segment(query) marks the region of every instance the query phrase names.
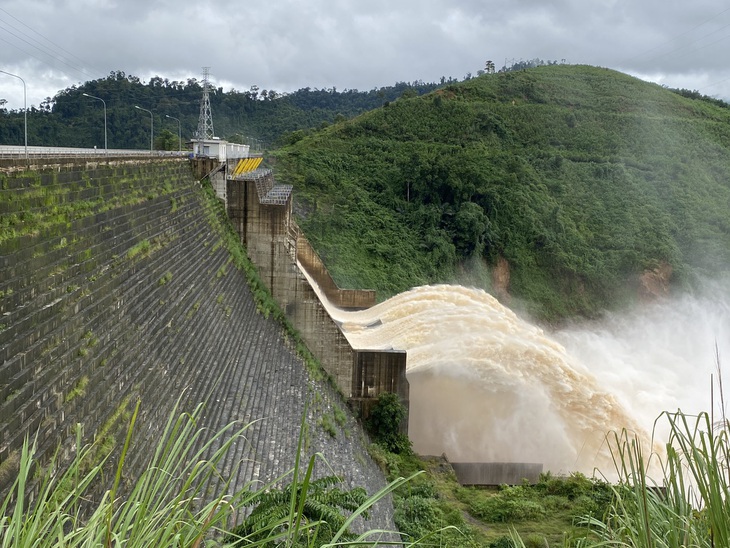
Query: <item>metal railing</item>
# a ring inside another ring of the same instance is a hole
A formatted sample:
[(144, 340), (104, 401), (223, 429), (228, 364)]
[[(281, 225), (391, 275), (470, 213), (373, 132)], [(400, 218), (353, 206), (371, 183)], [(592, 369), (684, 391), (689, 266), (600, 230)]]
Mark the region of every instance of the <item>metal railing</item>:
[[(165, 157), (188, 157), (189, 151), (162, 151), (115, 149), (82, 148), (29, 146), (27, 150), (29, 157), (42, 158), (49, 158), (65, 156), (80, 157), (98, 157), (102, 158), (110, 156), (142, 156)], [(0, 159), (5, 158), (21, 158), (25, 156), (25, 146), (16, 146), (0, 145)]]

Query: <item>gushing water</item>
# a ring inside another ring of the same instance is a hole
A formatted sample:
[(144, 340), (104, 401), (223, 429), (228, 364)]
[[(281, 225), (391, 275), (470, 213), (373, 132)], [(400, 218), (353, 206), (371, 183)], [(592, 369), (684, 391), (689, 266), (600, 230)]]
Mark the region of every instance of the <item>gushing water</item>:
[[(453, 462), (539, 462), (554, 472), (583, 471), (589, 474), (596, 467), (608, 475), (612, 467), (605, 434), (625, 428), (635, 433), (647, 450), (651, 443), (649, 434), (654, 420), (663, 410), (676, 410), (680, 403), (671, 398), (691, 386), (682, 401), (697, 401), (700, 383), (709, 393), (709, 375), (715, 363), (691, 364), (674, 349), (646, 348), (657, 344), (655, 330), (640, 323), (653, 321), (649, 315), (622, 322), (615, 318), (605, 324), (563, 331), (550, 338), (539, 328), (524, 321), (484, 291), (458, 286), (442, 285), (414, 288), (365, 311), (349, 312), (329, 306), (329, 313), (337, 320), (354, 348), (407, 350), (408, 356), (407, 376), (410, 384), (410, 412), (409, 433), (416, 451), (422, 454), (446, 454)], [(706, 341), (710, 355), (714, 349), (712, 340)], [(652, 313), (664, 318), (667, 314), (658, 309)], [(640, 335), (629, 344), (627, 334)]]
[(495, 461), (512, 462), (540, 462), (554, 471), (591, 468), (602, 446), (607, 429), (626, 427), (645, 435), (615, 397), (601, 389), (587, 370), (572, 361), (562, 346), (545, 336), (542, 330), (521, 320), (486, 292), (457, 286), (440, 285), (420, 287), (401, 294), (368, 310), (354, 313), (334, 312), (354, 348), (393, 348), (407, 350), (411, 402), (409, 432), (417, 452), (427, 454), (446, 454), (452, 461), (469, 462)]
[[(642, 425), (649, 427), (662, 411), (675, 412), (679, 410), (688, 415), (713, 411), (716, 420), (728, 410), (720, 408), (718, 368), (730, 352), (730, 286), (728, 282), (706, 281), (701, 292), (686, 294), (645, 306), (631, 313), (610, 315), (599, 323), (589, 323), (560, 331), (554, 335), (577, 361), (589, 365), (592, 373), (604, 389), (618, 396)], [(660, 440), (667, 440), (667, 420), (658, 420), (657, 433)], [(715, 386), (713, 410), (711, 379)]]

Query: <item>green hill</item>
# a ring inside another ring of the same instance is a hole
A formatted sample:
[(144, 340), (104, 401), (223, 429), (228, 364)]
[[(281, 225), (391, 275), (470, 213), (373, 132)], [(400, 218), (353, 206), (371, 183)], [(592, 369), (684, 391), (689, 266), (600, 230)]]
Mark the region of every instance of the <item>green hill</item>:
[[(576, 315), (590, 316), (636, 299), (642, 273), (661, 267), (675, 287), (695, 283), (699, 277), (717, 275), (730, 265), (730, 111), (724, 103), (689, 93), (678, 93), (608, 69), (585, 66), (554, 65), (486, 75), (446, 86), (424, 96), (400, 99), (301, 139), (275, 153), (278, 178), (295, 185), (296, 211), (302, 226), (341, 286), (376, 288), (383, 298), (421, 283), (461, 280), (476, 264), (492, 268), (504, 259), (510, 267), (509, 292), (535, 316), (549, 322)], [(489, 285), (489, 276), (480, 275), (481, 285)]]
[[(120, 149), (147, 149), (150, 145), (150, 129), (154, 129), (154, 148), (159, 149), (178, 150), (178, 128), (183, 141), (189, 140), (197, 129), (203, 88), (201, 83), (192, 77), (186, 81), (172, 81), (155, 76), (145, 83), (135, 76), (113, 70), (108, 77), (91, 81), (59, 91), (53, 98), (47, 97), (38, 108), (30, 105), (27, 115), (28, 144), (32, 146), (104, 147), (104, 105), (97, 99), (85, 97), (85, 93), (105, 101), (107, 115), (108, 147)], [(258, 149), (262, 143), (270, 145), (286, 139), (289, 132), (304, 132), (327, 125), (335, 120), (352, 117), (377, 107), (404, 94), (419, 95), (431, 91), (440, 85), (454, 81), (443, 78), (442, 83), (404, 82), (367, 91), (305, 88), (289, 93), (261, 90), (256, 85), (247, 91), (212, 89), (210, 100), (216, 135), (232, 141), (249, 143)], [(6, 110), (0, 89), (0, 145), (20, 145), (24, 143), (24, 113), (20, 110)], [(135, 105), (152, 111), (152, 120), (146, 112), (135, 109)]]

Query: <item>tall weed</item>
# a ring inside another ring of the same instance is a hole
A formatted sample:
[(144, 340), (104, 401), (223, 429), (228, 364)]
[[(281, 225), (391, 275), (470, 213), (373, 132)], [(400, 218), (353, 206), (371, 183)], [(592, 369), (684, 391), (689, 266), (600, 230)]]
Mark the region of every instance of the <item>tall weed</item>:
[[(231, 529), (236, 509), (249, 506), (264, 492), (273, 489), (290, 475), (299, 497), (291, 499), (284, 527), (270, 527), (246, 546), (318, 546), (316, 530), (323, 524), (303, 519), (308, 490), (312, 482), (315, 457), (311, 458), (303, 476), (300, 475), (301, 437), (295, 468), (270, 483), (251, 482), (229, 495), (230, 479), (225, 478), (219, 468), (233, 445), (240, 441), (250, 424), (230, 423), (206, 439), (207, 431), (198, 426), (203, 408), (202, 403), (191, 413), (180, 412), (177, 408), (171, 414), (149, 464), (124, 496), (120, 495), (125, 463), (132, 441), (139, 403), (131, 420), (125, 443), (118, 460), (112, 487), (97, 496), (104, 466), (110, 457), (96, 458), (97, 464), (91, 467), (87, 464), (97, 448), (93, 445), (82, 447), (77, 436), (77, 454), (64, 473), (56, 473), (57, 462), (43, 469), (35, 459), (36, 444), (26, 439), (19, 459), (17, 476), (12, 488), (0, 503), (0, 548), (49, 547), (135, 547), (180, 546), (195, 548), (203, 546), (226, 546), (223, 536)], [(395, 532), (369, 531), (353, 538), (347, 535), (354, 520), (407, 480), (399, 478), (366, 500), (345, 517), (326, 541), (329, 547), (354, 542), (360, 546), (385, 545), (383, 538), (394, 538)], [(205, 490), (214, 485), (215, 493), (211, 495)], [(36, 493), (31, 501), (27, 496), (29, 492)]]
[(661, 475), (656, 482), (647, 473), (647, 463), (639, 445), (625, 432), (615, 438), (617, 449), (615, 455), (616, 469), (619, 474), (619, 482), (613, 487), (614, 499), (604, 520), (590, 518), (586, 520), (603, 541), (622, 546), (677, 548), (687, 546), (707, 547), (730, 546), (730, 489), (728, 464), (730, 455), (729, 425), (727, 419), (715, 424), (707, 413), (692, 416), (678, 412), (662, 414), (670, 426), (670, 436), (666, 446), (666, 456), (651, 455), (661, 461)]

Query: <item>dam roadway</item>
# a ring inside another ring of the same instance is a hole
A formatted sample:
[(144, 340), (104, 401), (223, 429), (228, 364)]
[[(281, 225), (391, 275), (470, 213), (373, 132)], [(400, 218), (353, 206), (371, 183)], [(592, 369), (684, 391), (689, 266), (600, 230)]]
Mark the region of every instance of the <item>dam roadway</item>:
[[(293, 467), (301, 422), (306, 402), (306, 455), (321, 452), (331, 467), (319, 466), (320, 472), (341, 474), (348, 486), (362, 485), (372, 494), (386, 482), (366, 451), (367, 441), (356, 421), (346, 412), (346, 422), (336, 420), (348, 404), (330, 384), (312, 377), (279, 324), (261, 314), (243, 273), (237, 270), (226, 247), (224, 231), (214, 208), (193, 176), (188, 160), (180, 157), (103, 156), (101, 151), (78, 158), (45, 156), (43, 160), (0, 159), (0, 429), (0, 480), (6, 484), (24, 437), (37, 434), (41, 453), (49, 457), (58, 447), (66, 459), (72, 454), (75, 424), (82, 423), (87, 440), (111, 426), (119, 443), (125, 424), (125, 402), (141, 399), (141, 410), (132, 464), (139, 470), (179, 398), (183, 410), (191, 411), (200, 401), (206, 404), (201, 426), (214, 431), (233, 421), (254, 422), (246, 435), (247, 443), (240, 443), (229, 453), (224, 472), (235, 474), (231, 491), (251, 481), (270, 481)], [(393, 529), (391, 505), (380, 503), (366, 527)], [(323, 427), (323, 417), (330, 417), (336, 434)]]

